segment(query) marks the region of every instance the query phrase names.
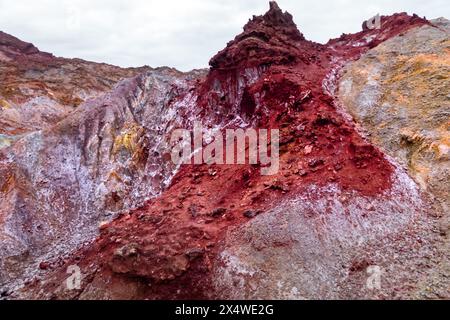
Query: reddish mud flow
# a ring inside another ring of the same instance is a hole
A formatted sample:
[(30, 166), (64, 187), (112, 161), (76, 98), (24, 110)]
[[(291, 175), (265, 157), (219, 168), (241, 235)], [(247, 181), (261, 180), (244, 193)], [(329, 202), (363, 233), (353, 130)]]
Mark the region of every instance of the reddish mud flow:
[(196, 88), (199, 97), (197, 103), (204, 115), (215, 117), (218, 123), (237, 114), (257, 128), (279, 128), (281, 136), (280, 149), (280, 170), (276, 176), (261, 176), (259, 166), (224, 165), (220, 166), (194, 165), (182, 166), (171, 185), (160, 197), (149, 202), (143, 208), (122, 216), (102, 227), (100, 236), (90, 247), (73, 254), (72, 258), (60, 265), (46, 284), (34, 283), (28, 287), (51, 292), (64, 281), (66, 266), (77, 263), (87, 276), (76, 298), (88, 286), (94, 286), (114, 293), (121, 298), (178, 299), (214, 298), (210, 286), (210, 272), (226, 230), (246, 222), (254, 216), (271, 208), (278, 202), (291, 197), (313, 184), (318, 186), (335, 183), (345, 190), (355, 191), (367, 196), (374, 196), (390, 188), (393, 168), (380, 151), (363, 139), (357, 132), (353, 124), (339, 113), (332, 91), (338, 69), (347, 61), (357, 59), (364, 52), (380, 43), (413, 27), (428, 23), (422, 19), (402, 14), (382, 18), (381, 30), (368, 30), (352, 35), (344, 35), (323, 45), (307, 41), (297, 29), (290, 14), (283, 13), (273, 1), (269, 11), (263, 16), (254, 17), (244, 28), (244, 32), (238, 36), (211, 60), (211, 69), (205, 81)]

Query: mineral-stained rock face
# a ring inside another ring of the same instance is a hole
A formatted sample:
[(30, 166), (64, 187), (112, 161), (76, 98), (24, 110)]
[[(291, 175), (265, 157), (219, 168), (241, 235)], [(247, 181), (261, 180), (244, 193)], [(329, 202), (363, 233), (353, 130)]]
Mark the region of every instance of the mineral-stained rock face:
[[(160, 132), (181, 123), (182, 102), (169, 107), (171, 99), (187, 93), (190, 83), (197, 75), (189, 75), (168, 69), (149, 72), (137, 77), (122, 81), (111, 93), (82, 105), (59, 123), (47, 129), (28, 134), (9, 148), (3, 149), (0, 154), (0, 194), (1, 239), (2, 243), (0, 280), (5, 281), (24, 272), (33, 272), (36, 263), (61, 255), (93, 237), (98, 229), (98, 224), (103, 220), (108, 220), (114, 213), (133, 208), (159, 193), (167, 185), (175, 170), (175, 165), (165, 159), (163, 155), (169, 152), (167, 137)], [(31, 264), (30, 271), (25, 268)]]
[[(196, 72), (185, 74), (168, 69), (153, 70), (123, 81), (108, 94), (83, 104), (56, 125), (26, 136), (3, 152), (0, 167), (5, 178), (1, 184), (0, 223), (4, 228), (0, 235), (7, 249), (1, 258), (5, 294), (8, 298), (79, 299), (177, 299), (222, 298), (228, 299), (395, 298), (420, 296), (424, 287), (435, 283), (434, 297), (448, 297), (448, 275), (445, 270), (445, 239), (438, 231), (438, 211), (431, 200), (393, 157), (389, 157), (363, 137), (346, 111), (347, 101), (338, 99), (339, 78), (342, 68), (399, 36), (407, 37), (421, 28), (433, 28), (426, 20), (403, 13), (381, 18), (381, 28), (343, 36), (324, 45), (308, 42), (297, 29), (290, 14), (282, 12), (273, 1), (268, 12), (249, 21), (242, 32), (210, 61), (211, 68), (207, 74)], [(185, 165), (176, 168), (170, 159), (170, 133), (177, 128), (192, 128), (195, 119), (218, 132), (228, 128), (276, 128), (280, 130), (280, 169), (275, 175), (262, 176), (258, 165)], [(81, 271), (81, 288), (67, 286), (67, 269), (76, 265)], [(100, 225), (99, 234), (94, 241), (99, 221), (120, 212), (117, 218)], [(29, 279), (22, 288), (11, 286), (15, 279)], [(64, 257), (56, 257), (65, 250), (69, 253)], [(39, 245), (40, 251), (30, 252)], [(122, 211), (137, 206), (136, 210)]]
[(429, 189), (449, 206), (450, 180), (449, 162), (450, 148), (449, 118), (450, 98), (450, 82), (449, 78), (450, 70), (450, 25), (447, 19), (436, 20), (433, 26), (424, 26), (390, 39), (367, 53), (356, 62), (347, 66), (340, 82), (340, 98), (351, 114), (370, 132), (372, 140), (383, 148), (410, 170), (411, 174), (424, 189)]
[[(422, 189), (430, 191), (436, 200), (436, 204), (443, 214), (439, 228), (443, 234), (448, 234), (450, 227), (449, 207), (450, 203), (450, 98), (449, 94), (450, 90), (450, 22), (442, 18), (432, 21), (433, 25), (427, 25), (390, 39), (371, 50), (355, 62), (346, 67), (339, 86), (339, 98), (350, 113), (364, 128), (370, 136), (370, 140), (380, 146), (406, 168)], [(446, 257), (436, 273), (440, 278), (449, 273), (450, 267), (449, 245), (447, 241), (443, 248)]]
[(125, 69), (109, 65), (89, 62), (78, 59), (70, 59), (58, 58), (48, 53), (39, 51), (33, 44), (27, 43), (0, 31), (0, 147), (9, 145), (26, 133), (42, 129), (54, 124), (62, 119), (77, 108), (82, 103), (90, 98), (94, 98), (112, 89), (119, 80), (131, 77), (151, 68), (146, 67)]
[[(235, 68), (244, 67), (261, 66), (267, 64), (287, 64), (294, 63), (300, 59), (312, 58), (300, 56), (307, 50), (300, 50), (296, 45), (301, 41), (306, 44), (304, 36), (300, 33), (295, 24), (291, 15), (287, 12), (283, 13), (275, 2), (271, 2), (269, 11), (263, 16), (255, 17), (244, 26), (244, 32), (231, 41), (226, 48), (211, 59), (210, 64), (214, 69)], [(312, 43), (307, 44), (312, 45)]]
[[(151, 68), (127, 69), (75, 59), (57, 58), (50, 54), (39, 51), (34, 45), (22, 41), (0, 31), (0, 214), (0, 236), (2, 247), (0, 254), (0, 285), (4, 286), (5, 282), (14, 279), (21, 280), (28, 266), (32, 264), (31, 271), (36, 269), (36, 258), (43, 256), (52, 248), (60, 252), (65, 251), (57, 245), (64, 239), (69, 243), (79, 243), (95, 229), (96, 220), (88, 214), (93, 211), (79, 197), (94, 197), (93, 187), (89, 183), (94, 181), (94, 168), (86, 162), (81, 163), (81, 155), (85, 147), (80, 141), (87, 143), (95, 138), (96, 132), (91, 132), (83, 126), (95, 126), (95, 117), (79, 116), (84, 112), (77, 109), (83, 101), (99, 96), (112, 88), (119, 80), (131, 77)], [(69, 130), (64, 130), (64, 125), (49, 129), (73, 112), (73, 133), (78, 132), (79, 137), (73, 136), (68, 138)], [(80, 226), (84, 225), (84, 221), (92, 221), (82, 232)], [(119, 132), (124, 124), (125, 120), (118, 127)], [(97, 212), (95, 216), (99, 217), (105, 214)], [(96, 183), (95, 190), (102, 185)], [(70, 245), (63, 247), (69, 251)]]
[[(24, 277), (37, 273), (39, 263), (62, 256), (97, 234), (99, 222), (110, 219), (115, 213), (136, 207), (160, 192), (169, 181), (176, 167), (169, 162), (161, 163), (166, 140), (160, 133), (182, 119), (178, 111), (166, 107), (171, 99), (185, 94), (191, 82), (203, 73), (184, 74), (168, 68), (152, 69), (147, 67), (127, 69), (75, 59), (56, 58), (51, 54), (40, 52), (36, 47), (4, 33), (0, 33), (0, 222), (0, 236), (2, 247), (0, 254), (0, 282), (2, 286), (20, 283)], [(115, 86), (122, 79), (137, 76), (123, 81)], [(112, 89), (105, 97), (100, 96)]]

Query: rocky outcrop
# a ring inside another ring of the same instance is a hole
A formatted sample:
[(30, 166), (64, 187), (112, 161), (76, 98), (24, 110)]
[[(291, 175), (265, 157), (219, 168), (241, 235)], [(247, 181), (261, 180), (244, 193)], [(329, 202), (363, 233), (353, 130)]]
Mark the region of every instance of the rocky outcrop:
[[(449, 49), (450, 25), (447, 19), (432, 20), (432, 25), (427, 25), (390, 39), (371, 50), (355, 62), (346, 67), (339, 85), (339, 97), (349, 112), (363, 127), (371, 141), (381, 147), (406, 168), (422, 189), (430, 192), (442, 217), (439, 228), (441, 233), (445, 235), (450, 231), (449, 202), (450, 186), (449, 137), (449, 114), (450, 102), (448, 94), (450, 90), (449, 71)], [(447, 255), (434, 278), (445, 279), (450, 269), (448, 251), (448, 241), (441, 250)], [(437, 281), (427, 296), (434, 297), (446, 291), (445, 287), (449, 286), (448, 282)]]
[[(435, 243), (440, 239), (433, 231), (432, 220), (428, 215), (427, 201), (421, 198), (420, 192), (405, 172), (398, 170), (394, 176), (393, 187), (377, 196), (365, 197), (357, 193), (346, 191), (332, 184), (325, 187), (312, 186), (268, 210), (247, 224), (232, 230), (228, 233), (218, 255), (218, 260), (213, 269), (212, 283), (216, 297), (223, 299), (378, 299), (406, 298), (417, 279), (426, 278), (428, 270), (422, 267), (431, 257), (443, 259), (443, 253), (436, 250)], [(374, 289), (367, 284), (376, 269), (380, 272), (380, 287)]]
[(182, 102), (170, 106), (172, 100), (188, 93), (189, 84), (197, 75), (188, 75), (169, 69), (160, 69), (122, 82), (110, 93), (84, 104), (54, 126), (27, 135), (0, 153), (0, 195), (1, 239), (3, 247), (0, 257), (1, 265), (0, 280), (4, 283), (25, 274), (33, 274), (40, 262), (53, 259), (61, 256), (85, 242), (93, 239), (97, 232), (99, 223), (110, 219), (117, 213), (135, 208), (161, 192), (168, 184), (175, 171), (175, 165), (166, 159), (165, 153), (169, 152), (169, 137), (160, 133), (182, 122)]
[(38, 48), (36, 48), (33, 44), (25, 42), (15, 37), (0, 31), (0, 45), (3, 57), (3, 59), (11, 59), (11, 60), (20, 56), (29, 56), (36, 55), (42, 58), (50, 58), (48, 59), (54, 58), (52, 54), (40, 52)]
[(355, 119), (370, 133), (371, 140), (382, 147), (405, 166), (424, 189), (430, 189), (448, 205), (449, 183), (449, 137), (448, 118), (450, 81), (448, 80), (449, 68), (449, 24), (447, 20), (440, 20), (435, 25), (422, 27), (390, 39), (367, 53), (356, 62), (346, 67), (340, 83), (340, 99)]
[(304, 37), (299, 31), (293, 21), (293, 17), (287, 12), (283, 13), (275, 2), (270, 2), (270, 9), (264, 16), (254, 16), (244, 27), (244, 32), (238, 36), (228, 44), (226, 48), (220, 52), (210, 60), (211, 67), (215, 69), (227, 69), (251, 67), (267, 65), (281, 64), (279, 65), (293, 64), (301, 58), (313, 58), (311, 57), (303, 57), (298, 53), (307, 52), (298, 46), (299, 42), (308, 43), (311, 47), (312, 42), (307, 42)]
[[(445, 274), (435, 274), (446, 257), (442, 250), (445, 241), (438, 231), (437, 212), (432, 202), (394, 158), (387, 156), (362, 135), (346, 111), (346, 105), (338, 96), (340, 71), (349, 63), (397, 36), (410, 33), (429, 24), (426, 20), (403, 13), (381, 18), (381, 28), (343, 36), (324, 45), (308, 42), (297, 29), (290, 14), (283, 13), (273, 1), (267, 14), (253, 18), (239, 35), (211, 60), (210, 72), (184, 74), (168, 69), (154, 70), (122, 82), (108, 95), (83, 104), (72, 114), (56, 125), (16, 142), (3, 156), (4, 172), (16, 174), (6, 184), (10, 201), (0, 205), (7, 208), (0, 216), (10, 219), (5, 235), (15, 234), (8, 247), (10, 257), (16, 248), (35, 246), (37, 236), (29, 236), (23, 226), (33, 219), (32, 227), (41, 219), (48, 219), (45, 247), (56, 244), (51, 250), (39, 252), (28, 261), (26, 253), (16, 259), (3, 259), (4, 280), (10, 284), (18, 267), (28, 266), (29, 281), (21, 288), (8, 287), (5, 294), (8, 298), (71, 299), (190, 299), (206, 298), (247, 299), (251, 298), (288, 299), (408, 298), (421, 293), (422, 285), (433, 279), (445, 280)], [(273, 176), (261, 176), (259, 165), (186, 165), (175, 167), (168, 156), (170, 134), (176, 127), (191, 129), (195, 119), (218, 132), (231, 128), (280, 128), (280, 170)], [(82, 275), (80, 288), (67, 287), (67, 269), (77, 265)], [(36, 193), (37, 197), (24, 206), (28, 209), (12, 215), (23, 203), (21, 192)], [(116, 218), (99, 226), (99, 235), (94, 239), (99, 220), (119, 212)], [(381, 284), (367, 284), (373, 272), (378, 273)], [(70, 250), (70, 255), (57, 257), (60, 248)], [(64, 240), (51, 236), (54, 229)], [(40, 271), (36, 271), (38, 261), (44, 262)], [(444, 298), (448, 292), (436, 291)]]
[[(152, 69), (147, 67), (127, 69), (75, 59), (56, 58), (51, 54), (40, 52), (35, 46), (0, 32), (0, 103), (0, 237), (3, 249), (0, 253), (0, 285), (6, 288), (23, 283), (23, 279), (40, 272), (39, 265), (63, 256), (96, 236), (100, 222), (110, 220), (116, 213), (134, 208), (161, 192), (172, 176), (175, 166), (162, 160), (166, 141), (160, 135), (161, 131), (183, 119), (178, 109), (166, 108), (172, 98), (184, 95), (195, 78), (203, 76), (201, 71), (186, 75), (169, 68)], [(141, 75), (118, 83), (122, 79), (131, 77)]]

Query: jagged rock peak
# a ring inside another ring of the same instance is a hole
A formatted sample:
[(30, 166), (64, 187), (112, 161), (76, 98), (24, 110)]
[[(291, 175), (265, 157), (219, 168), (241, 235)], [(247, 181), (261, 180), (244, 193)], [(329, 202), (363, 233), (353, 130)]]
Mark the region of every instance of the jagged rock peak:
[(282, 12), (276, 2), (271, 1), (269, 11), (260, 16), (255, 16), (243, 27), (244, 31), (232, 41), (228, 43), (227, 47), (211, 59), (210, 64), (213, 69), (227, 69), (252, 66), (264, 64), (285, 64), (293, 62), (295, 58), (293, 53), (296, 49), (296, 44), (300, 41), (305, 41), (303, 34), (301, 34), (293, 20), (292, 15), (287, 12)]

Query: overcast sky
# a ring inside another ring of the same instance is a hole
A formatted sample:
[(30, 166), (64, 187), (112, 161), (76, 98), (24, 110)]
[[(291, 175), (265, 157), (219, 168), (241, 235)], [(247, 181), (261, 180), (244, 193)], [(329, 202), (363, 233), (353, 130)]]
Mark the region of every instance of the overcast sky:
[[(240, 32), (243, 26), (253, 14), (258, 15), (268, 10), (268, 0), (72, 0), (0, 0), (0, 29), (21, 39), (35, 44), (39, 49), (64, 57), (76, 57), (99, 62), (105, 62), (126, 67), (148, 65), (153, 67), (167, 65), (185, 71), (195, 68), (206, 67), (210, 58)], [(373, 0), (367, 1), (345, 0), (278, 0), (280, 8), (290, 12), (301, 32), (309, 39), (324, 43), (330, 38), (338, 37), (342, 33), (358, 32), (363, 21), (377, 14), (389, 14), (402, 11), (432, 18), (443, 16), (450, 19), (450, 0)]]

